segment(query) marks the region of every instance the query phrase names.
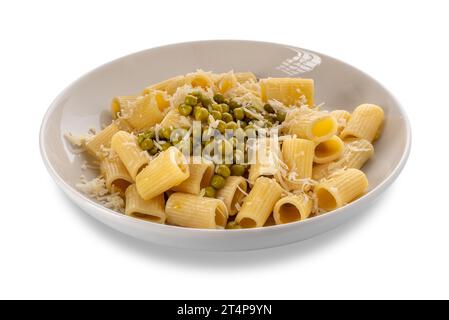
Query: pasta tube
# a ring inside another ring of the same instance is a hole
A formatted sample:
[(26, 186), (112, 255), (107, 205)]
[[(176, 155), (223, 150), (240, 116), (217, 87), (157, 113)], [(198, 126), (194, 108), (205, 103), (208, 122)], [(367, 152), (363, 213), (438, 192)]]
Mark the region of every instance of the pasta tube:
[(337, 130), (337, 135), (339, 135), (344, 128), (345, 128), (351, 116), (351, 115), (348, 111), (344, 110), (333, 110), (335, 111), (331, 111), (330, 114), (337, 122), (338, 127)]
[(382, 108), (376, 105), (372, 104), (362, 104), (355, 109), (347, 125), (341, 133), (342, 139), (355, 138), (360, 138), (372, 142), (378, 133), (380, 129), (384, 119), (384, 112)]
[(238, 208), (243, 198), (245, 197), (247, 189), (247, 184), (246, 180), (242, 177), (236, 176), (229, 176), (226, 180), (224, 187), (218, 191), (216, 197), (222, 200), (226, 206), (230, 216), (234, 216), (238, 212)]
[(179, 192), (189, 193), (197, 195), (200, 193), (201, 189), (206, 187), (209, 185), (214, 174), (214, 164), (211, 162), (204, 162), (206, 163), (197, 164), (189, 163), (188, 165), (190, 174), (188, 178), (180, 184), (172, 188), (172, 190)]
[(244, 200), (240, 212), (237, 214), (236, 219), (237, 223), (243, 228), (247, 228), (262, 227), (265, 223), (272, 212), (276, 202), (281, 198), (282, 189), (275, 180), (264, 177), (260, 177), (256, 181), (248, 196)]
[(314, 105), (314, 83), (313, 79), (291, 78), (269, 78), (260, 80), (261, 97), (264, 102), (273, 99), (281, 102), (288, 106), (297, 104), (298, 102), (312, 106)]
[(184, 181), (187, 180), (190, 174), (188, 165), (186, 164), (186, 160), (182, 153), (175, 147), (171, 147), (160, 153), (156, 158), (151, 161), (149, 165), (140, 172), (136, 177), (136, 184), (137, 190), (143, 199), (147, 200), (159, 195), (168, 190), (180, 184)]
[(238, 72), (234, 74), (238, 82), (243, 84), (244, 83), (248, 81), (255, 82), (257, 81), (257, 79), (254, 73), (250, 72)]
[(313, 202), (308, 196), (304, 195), (296, 195), (292, 196), (285, 197), (276, 202), (273, 213), (274, 220), (276, 224), (283, 224), (302, 220), (307, 219), (310, 215), (312, 211)]
[(283, 131), (291, 135), (295, 135), (300, 138), (312, 140), (317, 143), (327, 140), (336, 134), (338, 126), (336, 121), (328, 112), (313, 110), (303, 106), (288, 113), (284, 124), (283, 125)]
[(133, 103), (137, 100), (137, 96), (117, 96), (119, 97), (114, 97), (111, 103), (111, 114), (113, 118), (113, 119), (117, 119), (118, 115), (124, 110), (128, 109), (129, 103)]
[(197, 72), (188, 74), (186, 76), (186, 83), (191, 85), (193, 87), (200, 87), (204, 89), (210, 88), (214, 88), (214, 82), (212, 78), (211, 73), (202, 71), (203, 70), (198, 70)]
[(220, 92), (224, 94), (225, 93), (237, 85), (237, 79), (233, 72), (228, 72), (230, 73), (226, 73), (221, 76), (219, 81), (218, 82), (218, 88)]
[(300, 188), (302, 184), (294, 182), (303, 179), (310, 179), (312, 176), (312, 172), (315, 146), (313, 142), (309, 140), (294, 138), (283, 140), (282, 151), (282, 157), (284, 162), (288, 168), (287, 179), (288, 177), (287, 185), (290, 190), (293, 189)]
[(195, 195), (183, 193), (173, 193), (168, 200), (165, 209), (168, 223), (184, 227), (199, 228), (206, 228), (210, 229), (223, 228), (226, 226), (228, 215), (227, 209), (223, 201), (218, 199), (203, 197)]
[(99, 132), (91, 139), (86, 143), (86, 148), (89, 153), (94, 156), (100, 160), (104, 158), (109, 155), (109, 150), (108, 150), (111, 146), (111, 140), (114, 135), (121, 130), (127, 128), (126, 123), (122, 120), (118, 120), (113, 122), (108, 126)]
[(153, 91), (156, 90), (164, 91), (168, 93), (169, 95), (173, 95), (176, 91), (178, 87), (180, 87), (184, 85), (186, 80), (184, 76), (177, 76), (166, 80), (149, 86), (144, 89), (143, 94), (144, 95), (148, 94)]
[(271, 139), (259, 139), (256, 144), (254, 164), (251, 164), (249, 171), (249, 175), (248, 179), (251, 185), (253, 185), (257, 179), (261, 176), (276, 177), (280, 173), (279, 150), (276, 142)]
[(137, 142), (137, 138), (133, 134), (123, 131), (118, 131), (112, 138), (111, 144), (112, 150), (116, 152), (127, 169), (130, 175), (134, 179), (136, 179), (136, 175), (149, 163), (149, 157), (148, 153), (142, 150), (139, 146)]
[(341, 207), (352, 201), (363, 194), (366, 190), (368, 186), (368, 181), (365, 174), (361, 171), (357, 169), (352, 168), (344, 170), (335, 173), (328, 178), (321, 181), (314, 189), (317, 199), (318, 207), (327, 211), (331, 211)]
[(328, 140), (322, 142), (316, 145), (314, 152), (314, 162), (319, 164), (328, 163), (335, 160), (339, 159), (342, 155), (344, 151), (344, 143), (339, 137), (335, 135)]
[(138, 193), (134, 183), (127, 188), (126, 193), (126, 201), (125, 214), (136, 218), (144, 220), (163, 224), (166, 219), (165, 211), (164, 210), (165, 202), (164, 195), (162, 194), (153, 198), (149, 200), (143, 200)]
[(151, 127), (160, 122), (163, 118), (163, 113), (158, 104), (155, 96), (150, 94), (145, 96), (137, 98), (133, 103), (128, 103), (127, 109), (123, 109), (122, 116), (129, 122), (131, 126), (137, 129), (143, 129)]
[(101, 161), (100, 168), (101, 172), (105, 179), (106, 186), (111, 193), (115, 192), (117, 190), (122, 194), (124, 194), (128, 186), (133, 183), (133, 179), (132, 179), (123, 163), (120, 159), (117, 154), (114, 153), (105, 158)]

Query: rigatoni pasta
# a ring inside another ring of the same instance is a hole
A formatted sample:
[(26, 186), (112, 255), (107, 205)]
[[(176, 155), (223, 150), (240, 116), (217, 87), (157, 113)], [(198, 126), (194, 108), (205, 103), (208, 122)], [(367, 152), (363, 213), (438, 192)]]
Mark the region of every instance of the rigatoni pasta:
[(126, 190), (126, 201), (125, 214), (132, 217), (162, 224), (165, 223), (166, 218), (165, 211), (165, 201), (163, 193), (151, 199), (147, 200), (142, 199), (138, 192), (135, 184), (131, 184)]
[[(305, 220), (341, 207), (361, 197), (368, 188), (367, 176), (360, 170), (374, 154), (373, 141), (379, 137), (384, 123), (384, 113), (381, 107), (371, 104), (361, 104), (352, 112), (345, 110), (324, 111), (321, 105), (315, 105), (313, 79), (293, 78), (271, 78), (259, 79), (251, 71), (218, 73), (198, 71), (178, 76), (146, 87), (139, 95), (122, 95), (114, 97), (109, 106), (112, 122), (98, 133), (77, 137), (71, 134), (66, 135), (78, 150), (85, 151), (96, 157), (99, 175), (89, 182), (84, 176), (78, 188), (107, 207), (121, 212), (130, 217), (153, 222), (191, 228), (224, 229), (231, 230), (265, 227)], [(86, 164), (83, 169), (92, 167)]]

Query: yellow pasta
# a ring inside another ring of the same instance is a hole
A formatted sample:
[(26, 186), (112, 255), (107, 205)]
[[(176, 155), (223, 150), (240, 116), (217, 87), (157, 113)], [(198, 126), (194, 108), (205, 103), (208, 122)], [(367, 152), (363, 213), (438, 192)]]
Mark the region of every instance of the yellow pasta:
[(166, 219), (165, 210), (165, 202), (164, 195), (162, 194), (153, 198), (149, 200), (145, 200), (141, 198), (137, 191), (135, 184), (132, 184), (127, 188), (126, 193), (126, 201), (125, 214), (136, 218), (144, 220), (164, 224)]
[(185, 227), (214, 229), (219, 228), (224, 228), (226, 225), (228, 217), (227, 209), (222, 200), (203, 197), (185, 193), (174, 193), (168, 199), (165, 210), (167, 217), (167, 221), (171, 224)]
[(341, 157), (344, 151), (344, 144), (342, 140), (337, 136), (333, 136), (328, 140), (318, 143), (315, 148), (314, 153), (314, 162), (320, 164), (328, 163), (338, 159)]
[(342, 170), (335, 173), (328, 178), (323, 180), (315, 187), (314, 191), (316, 194), (318, 206), (321, 209), (328, 211), (334, 210), (343, 206), (361, 196), (366, 190), (368, 186), (368, 181), (365, 174), (361, 171), (357, 169), (352, 168), (350, 169)]
[(362, 104), (356, 108), (352, 114), (350, 119), (347, 125), (341, 133), (342, 139), (355, 138), (360, 138), (372, 142), (377, 135), (379, 135), (379, 130), (383, 122), (384, 116), (384, 112), (381, 107), (373, 104)]
[(208, 73), (201, 70), (196, 71), (198, 72), (187, 74), (186, 77), (186, 83), (187, 83), (193, 87), (193, 88), (198, 87), (205, 89), (210, 88), (214, 88), (214, 81), (213, 81), (211, 73)]
[(121, 120), (116, 120), (108, 126), (99, 132), (91, 139), (86, 143), (86, 148), (89, 153), (99, 159), (103, 159), (105, 157), (109, 154), (108, 150), (111, 146), (111, 140), (114, 135), (121, 130), (127, 129), (125, 121)]
[(224, 187), (218, 191), (216, 197), (224, 202), (226, 206), (230, 216), (234, 216), (238, 211), (238, 207), (240, 206), (241, 200), (245, 197), (247, 189), (247, 184), (246, 180), (242, 177), (234, 176), (229, 176), (226, 180)]
[(287, 176), (288, 178), (287, 184), (290, 190), (300, 188), (302, 184), (300, 182), (301, 179), (310, 179), (312, 175), (313, 162), (314, 156), (314, 150), (315, 146), (313, 142), (309, 140), (294, 138), (290, 138), (283, 141), (282, 150), (282, 157), (284, 162), (288, 168), (288, 172)]
[(251, 164), (248, 179), (251, 185), (255, 184), (256, 179), (262, 176), (273, 177), (277, 177), (279, 173), (280, 169), (279, 156), (280, 158), (278, 146), (270, 139), (259, 139), (256, 144), (254, 164)]
[(236, 71), (235, 76), (238, 82), (243, 84), (244, 83), (248, 81), (252, 82), (256, 82), (257, 80), (257, 79), (254, 73), (250, 72), (237, 72)]
[(329, 113), (337, 122), (338, 127), (337, 131), (337, 135), (339, 135), (341, 132), (346, 126), (351, 116), (351, 115), (348, 111), (344, 110), (335, 110)]
[(142, 150), (137, 143), (137, 138), (133, 134), (123, 131), (118, 131), (112, 138), (111, 144), (112, 150), (116, 152), (127, 169), (132, 178), (135, 179), (137, 174), (149, 163), (149, 158), (148, 153)]
[(188, 165), (186, 164), (186, 160), (182, 153), (175, 147), (172, 147), (160, 153), (156, 158), (151, 161), (149, 165), (142, 170), (136, 177), (136, 187), (141, 197), (146, 200), (150, 199), (180, 184), (184, 181), (187, 180), (190, 174)]
[(122, 194), (124, 194), (128, 186), (133, 183), (133, 179), (132, 179), (123, 163), (120, 159), (117, 154), (114, 153), (104, 158), (101, 162), (100, 168), (101, 172), (105, 179), (106, 186), (111, 193), (118, 191)]
[(177, 76), (172, 78), (171, 78), (156, 84), (151, 85), (144, 89), (143, 94), (144, 95), (148, 94), (153, 91), (156, 90), (164, 91), (168, 93), (169, 95), (173, 95), (179, 87), (183, 86), (185, 84), (186, 80), (184, 76)]
[(292, 111), (287, 114), (285, 122), (283, 125), (283, 131), (288, 134), (295, 135), (300, 138), (312, 140), (317, 143), (327, 140), (331, 137), (336, 134), (338, 126), (336, 121), (330, 114), (326, 112), (313, 110), (306, 107), (302, 107)]
[(299, 195), (288, 196), (283, 198), (276, 202), (273, 212), (273, 217), (276, 224), (282, 224), (289, 223), (306, 219), (311, 215), (312, 211), (313, 201), (307, 196), (303, 194)]
[(288, 106), (297, 104), (298, 103), (305, 104), (309, 106), (314, 106), (314, 83), (313, 79), (291, 78), (268, 78), (260, 80), (261, 93), (261, 97), (264, 102), (273, 99), (279, 101)]
[(214, 174), (214, 164), (211, 162), (206, 162), (199, 164), (188, 163), (188, 165), (190, 174), (188, 178), (180, 184), (172, 188), (172, 190), (179, 192), (189, 193), (193, 194), (198, 195), (202, 189), (210, 185), (210, 182)]
[(217, 85), (220, 92), (224, 94), (225, 93), (237, 85), (237, 79), (234, 73), (233, 72), (229, 72), (222, 75), (219, 80)]
[(248, 196), (244, 200), (241, 209), (235, 219), (242, 228), (247, 228), (262, 227), (266, 222), (272, 212), (276, 202), (281, 198), (282, 189), (275, 180), (264, 177), (260, 177), (256, 181)]
[(336, 170), (346, 168), (350, 168), (361, 169), (366, 162), (371, 158), (374, 153), (374, 149), (371, 143), (366, 140), (362, 139), (355, 139), (345, 143), (343, 155), (341, 157), (338, 161), (320, 165), (314, 166), (313, 171), (312, 177), (316, 180), (320, 180), (326, 177)]
[(191, 127), (192, 125), (192, 119), (181, 115), (177, 109), (173, 109), (168, 112), (163, 119), (159, 125), (163, 128), (167, 127), (170, 128), (178, 128), (178, 129), (182, 128), (186, 129)]
[(143, 129), (148, 128), (162, 121), (163, 117), (163, 111), (159, 107), (156, 97), (150, 94), (145, 96), (139, 97), (133, 102), (128, 104), (127, 108), (123, 109), (122, 116), (129, 122), (131, 126), (137, 129)]
[(124, 110), (128, 109), (129, 103), (133, 103), (137, 100), (137, 96), (117, 96), (119, 97), (114, 97), (111, 103), (111, 114), (113, 118), (113, 119), (117, 119), (118, 115)]

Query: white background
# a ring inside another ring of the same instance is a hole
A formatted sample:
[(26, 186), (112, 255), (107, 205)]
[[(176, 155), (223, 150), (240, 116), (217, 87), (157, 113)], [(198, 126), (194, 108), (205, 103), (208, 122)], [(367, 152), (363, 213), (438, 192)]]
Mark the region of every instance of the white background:
[[(0, 73), (1, 145), (0, 298), (351, 298), (449, 298), (449, 194), (448, 181), (449, 51), (446, 33), (449, 29), (449, 11), (445, 1), (219, 1), (128, 1), (2, 1), (0, 5)], [(68, 200), (53, 182), (43, 166), (38, 149), (38, 133), (41, 120), (52, 99), (72, 81), (98, 65), (126, 54), (163, 44), (202, 39), (251, 39), (291, 44), (325, 53), (348, 62), (370, 74), (393, 92), (403, 104), (411, 120), (414, 138), (409, 163), (395, 184), (366, 212), (340, 228), (305, 242), (268, 250), (238, 253), (205, 253), (163, 248), (136, 240), (107, 228), (85, 214)]]

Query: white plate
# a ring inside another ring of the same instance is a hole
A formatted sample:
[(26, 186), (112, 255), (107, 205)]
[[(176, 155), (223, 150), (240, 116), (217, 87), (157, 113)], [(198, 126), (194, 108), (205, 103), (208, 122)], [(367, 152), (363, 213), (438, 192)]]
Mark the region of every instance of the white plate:
[[(129, 55), (101, 66), (77, 80), (61, 93), (52, 104), (44, 117), (40, 134), (40, 146), (43, 159), (52, 177), (69, 198), (95, 218), (122, 232), (141, 239), (164, 245), (205, 250), (246, 250), (277, 246), (302, 240), (327, 231), (339, 225), (361, 211), (396, 179), (405, 164), (409, 154), (411, 139), (410, 126), (404, 111), (392, 94), (369, 76), (349, 65), (325, 55), (290, 46), (270, 43), (247, 41), (201, 41), (160, 47)], [(92, 127), (99, 128), (110, 121), (109, 104), (113, 96), (138, 93), (146, 86), (176, 75), (191, 72), (199, 68), (215, 72), (238, 71), (252, 71), (259, 77), (275, 77), (298, 76), (315, 78), (316, 102), (325, 102), (325, 110), (341, 108), (351, 111), (358, 105), (366, 102), (378, 104), (384, 108), (386, 119), (383, 135), (375, 144), (375, 155), (363, 169), (367, 174), (370, 184), (369, 192), (358, 200), (333, 212), (300, 222), (258, 229), (230, 230), (204, 230), (162, 225), (135, 219), (107, 209), (79, 192), (74, 186), (79, 180), (80, 175), (94, 176), (95, 172), (87, 172), (80, 170), (85, 158), (70, 153), (70, 147), (63, 137), (64, 132), (83, 133)]]

